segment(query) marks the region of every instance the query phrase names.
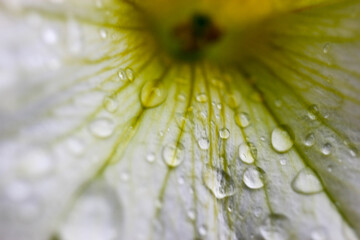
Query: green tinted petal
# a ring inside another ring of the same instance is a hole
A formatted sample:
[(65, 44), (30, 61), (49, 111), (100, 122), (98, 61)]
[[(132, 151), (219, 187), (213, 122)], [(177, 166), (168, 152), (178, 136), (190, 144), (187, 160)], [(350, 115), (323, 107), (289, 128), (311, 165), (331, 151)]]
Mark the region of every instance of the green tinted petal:
[[(0, 113), (1, 120), (0, 151), (0, 236), (6, 239), (329, 239), (358, 239), (358, 154), (359, 74), (357, 53), (359, 49), (358, 1), (295, 13), (270, 22), (263, 27), (271, 37), (267, 44), (251, 51), (253, 56), (237, 66), (215, 66), (207, 62), (170, 64), (151, 47), (151, 41), (136, 20), (134, 5), (109, 1), (88, 2), (84, 0), (43, 4), (28, 3), (25, 9), (6, 3), (0, 13), (2, 28), (10, 32), (0, 39), (1, 64), (3, 79), (0, 89), (1, 94)], [(125, 15), (112, 18), (123, 11)]]

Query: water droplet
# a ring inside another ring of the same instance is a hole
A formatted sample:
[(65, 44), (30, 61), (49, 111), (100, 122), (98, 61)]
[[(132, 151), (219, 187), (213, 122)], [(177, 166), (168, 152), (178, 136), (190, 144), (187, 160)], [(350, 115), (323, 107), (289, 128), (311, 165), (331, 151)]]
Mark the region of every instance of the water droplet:
[(229, 175), (224, 171), (223, 170), (207, 166), (207, 167), (203, 172), (202, 174), (204, 183), (217, 199), (222, 199), (226, 197), (231, 196), (235, 194), (235, 184), (233, 180), (230, 175)]
[(314, 194), (319, 192), (322, 191), (322, 186), (320, 182), (316, 176), (311, 169), (307, 168), (303, 168), (295, 177), (291, 185), (294, 191), (298, 193), (305, 194)]
[(19, 167), (19, 171), (26, 176), (31, 177), (41, 177), (51, 172), (54, 166), (53, 162), (49, 154), (45, 151), (41, 149), (34, 149), (24, 154), (24, 156), (21, 160)]
[(98, 182), (91, 185), (83, 194), (77, 201), (62, 225), (60, 228), (60, 235), (62, 240), (77, 240), (81, 239), (102, 240), (110, 240), (119, 238), (121, 233), (122, 219), (121, 207), (118, 198), (114, 190), (103, 183)]
[(248, 114), (244, 112), (240, 113), (235, 115), (235, 121), (240, 127), (244, 128), (250, 125), (250, 118)]
[(282, 126), (280, 127), (276, 127), (272, 132), (271, 138), (271, 142), (273, 147), (276, 151), (281, 153), (289, 151), (293, 145), (293, 137), (291, 136), (289, 131), (287, 127), (286, 126)]
[(162, 156), (165, 163), (170, 167), (176, 167), (182, 163), (184, 159), (185, 156), (183, 155), (185, 154), (184, 150), (185, 150), (183, 145), (180, 143), (175, 144), (169, 143), (171, 144), (167, 144), (163, 149)]
[(113, 134), (115, 125), (114, 125), (113, 121), (107, 118), (99, 118), (90, 123), (89, 128), (90, 133), (96, 137), (103, 138), (107, 138), (111, 136)]
[(186, 100), (186, 95), (184, 94), (180, 94), (178, 95), (177, 96), (177, 100), (183, 102)]
[(317, 105), (311, 105), (310, 107), (309, 105), (308, 112), (308, 116), (310, 120), (316, 120), (319, 114), (319, 109)]
[(200, 103), (204, 103), (208, 101), (208, 98), (206, 94), (205, 93), (201, 93), (196, 96), (196, 100)]
[(108, 35), (107, 30), (103, 28), (101, 28), (99, 32), (100, 36), (102, 39), (106, 39)]
[(283, 166), (285, 166), (287, 162), (286, 159), (280, 159), (280, 164)]
[(127, 182), (129, 179), (129, 174), (127, 172), (123, 172), (122, 174), (121, 172), (121, 180), (125, 182)]
[(262, 212), (262, 208), (260, 207), (256, 207), (254, 210), (254, 216), (258, 218), (259, 217), (261, 216)]
[(67, 140), (66, 144), (67, 148), (71, 154), (76, 155), (81, 155), (84, 151), (84, 146), (83, 142), (76, 138), (71, 138)]
[(229, 94), (225, 96), (225, 101), (227, 105), (231, 108), (236, 108), (240, 105), (241, 101), (241, 97), (239, 93), (236, 94), (234, 93), (230, 94)]
[(325, 240), (329, 239), (328, 236), (328, 234), (325, 228), (323, 227), (319, 227), (314, 229), (311, 231), (311, 240)]
[(257, 150), (255, 146), (251, 143), (242, 143), (239, 147), (239, 156), (241, 160), (245, 163), (249, 164), (253, 163), (256, 159), (257, 155)]
[(153, 153), (149, 153), (148, 155), (147, 153), (146, 159), (149, 163), (153, 163), (155, 160), (155, 154)]
[(126, 73), (124, 69), (120, 69), (118, 72), (118, 76), (121, 81), (126, 81), (127, 79)]
[(44, 30), (42, 36), (44, 43), (48, 44), (49, 45), (53, 45), (57, 43), (58, 41), (58, 35), (56, 31), (54, 31), (56, 30), (52, 28), (48, 28)]
[(290, 236), (290, 222), (286, 216), (279, 214), (270, 214), (263, 222), (260, 227), (259, 230), (261, 235), (264, 239), (265, 240), (288, 240)]
[(329, 50), (330, 50), (331, 44), (329, 43), (325, 43), (323, 47), (323, 52), (324, 54), (328, 54)]
[(167, 92), (165, 86), (159, 81), (153, 80), (155, 81), (150, 81), (145, 84), (142, 88), (140, 95), (140, 99), (143, 106), (147, 108), (152, 108), (158, 106), (166, 100), (167, 96)]
[(257, 167), (250, 167), (246, 169), (243, 175), (243, 181), (246, 186), (251, 189), (259, 189), (263, 187), (264, 186), (263, 177), (263, 170)]
[(189, 210), (187, 214), (187, 216), (188, 216), (190, 220), (195, 220), (196, 216), (195, 211), (193, 210)]
[(126, 78), (127, 76), (128, 81), (133, 82), (135, 80), (135, 76), (134, 72), (131, 68), (127, 67), (125, 70)]
[(11, 201), (18, 202), (25, 201), (30, 195), (31, 191), (29, 186), (27, 183), (20, 181), (15, 181), (6, 186), (5, 191), (6, 195)]
[(228, 139), (230, 136), (230, 132), (227, 128), (223, 128), (219, 130), (219, 132), (220, 138), (224, 139)]
[(113, 113), (117, 110), (118, 106), (118, 102), (113, 98), (111, 97), (105, 97), (103, 103), (105, 108), (108, 112)]
[(314, 145), (315, 143), (315, 135), (312, 133), (308, 133), (310, 134), (306, 135), (304, 142), (305, 146), (310, 147)]
[(325, 155), (327, 156), (331, 154), (332, 146), (330, 143), (325, 143), (321, 149), (321, 152)]
[(207, 150), (209, 148), (210, 144), (209, 140), (206, 138), (201, 138), (198, 140), (198, 144), (200, 148), (200, 149), (205, 150)]
[(198, 231), (199, 231), (200, 236), (206, 236), (207, 234), (207, 230), (206, 226), (202, 225), (203, 226), (200, 226)]

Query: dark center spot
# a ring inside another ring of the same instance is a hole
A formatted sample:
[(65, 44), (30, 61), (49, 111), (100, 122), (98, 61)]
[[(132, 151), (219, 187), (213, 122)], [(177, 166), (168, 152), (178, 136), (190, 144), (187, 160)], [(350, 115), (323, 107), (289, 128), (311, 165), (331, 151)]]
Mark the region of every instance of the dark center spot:
[(195, 14), (189, 21), (182, 23), (178, 25), (174, 28), (174, 34), (179, 46), (180, 53), (184, 54), (184, 56), (193, 56), (197, 55), (208, 46), (214, 43), (219, 40), (222, 35), (222, 33), (218, 27), (214, 23), (210, 17), (205, 15), (199, 14)]

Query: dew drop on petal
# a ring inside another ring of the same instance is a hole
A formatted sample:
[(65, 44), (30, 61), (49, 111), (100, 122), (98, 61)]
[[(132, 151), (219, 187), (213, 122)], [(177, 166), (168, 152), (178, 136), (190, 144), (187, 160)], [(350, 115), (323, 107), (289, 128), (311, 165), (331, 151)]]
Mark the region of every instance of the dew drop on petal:
[(178, 166), (183, 162), (185, 155), (185, 150), (184, 146), (180, 143), (175, 144), (171, 143), (170, 143), (163, 147), (162, 156), (164, 161), (168, 166), (173, 168)]
[(314, 145), (315, 143), (315, 135), (312, 133), (310, 133), (306, 135), (304, 141), (304, 145), (308, 147), (310, 147)]
[(44, 30), (42, 36), (44, 43), (49, 45), (53, 45), (57, 43), (58, 41), (58, 35), (56, 31), (54, 31), (56, 30), (52, 28), (48, 28)]
[(202, 174), (203, 180), (206, 186), (212, 193), (217, 199), (223, 199), (223, 198), (231, 196), (235, 194), (235, 185), (234, 181), (231, 176), (224, 171), (223, 170), (208, 166), (203, 172)]
[(103, 28), (101, 28), (99, 32), (100, 36), (102, 39), (106, 39), (108, 35), (107, 30)]
[(113, 113), (117, 110), (118, 106), (118, 102), (113, 98), (111, 97), (105, 97), (103, 103), (105, 108), (108, 112)]
[(77, 156), (82, 154), (84, 151), (85, 147), (83, 142), (76, 138), (71, 138), (66, 141), (66, 147), (70, 153)]
[(199, 235), (203, 237), (207, 235), (207, 230), (206, 226), (203, 225), (199, 227), (198, 232), (199, 230)]
[(328, 53), (330, 49), (331, 44), (329, 43), (325, 43), (323, 47), (323, 52), (324, 54), (328, 54)]
[(323, 190), (321, 183), (311, 169), (307, 168), (303, 168), (295, 177), (291, 185), (294, 191), (298, 193), (305, 194), (314, 194), (319, 192)]
[(326, 143), (322, 146), (321, 150), (322, 154), (327, 156), (331, 154), (332, 146), (330, 143)]
[(276, 151), (281, 153), (289, 151), (293, 145), (293, 139), (288, 131), (283, 127), (277, 127), (272, 131), (271, 138), (271, 142), (273, 147)]
[(125, 70), (126, 78), (127, 76), (128, 81), (133, 82), (135, 80), (135, 76), (134, 72), (131, 68), (127, 67)]
[(152, 153), (148, 153), (146, 156), (146, 158), (147, 162), (152, 163), (154, 162), (156, 157), (155, 158), (155, 154), (151, 152)]
[(99, 118), (90, 123), (89, 128), (90, 133), (94, 136), (100, 138), (107, 138), (111, 136), (113, 134), (115, 126), (113, 121), (107, 118)]
[(206, 94), (205, 93), (201, 93), (196, 96), (196, 101), (200, 103), (204, 103), (208, 101), (208, 98)]
[(127, 76), (125, 70), (123, 69), (119, 69), (118, 74), (119, 79), (122, 81), (126, 81), (127, 80)]
[(219, 130), (219, 132), (220, 138), (224, 139), (228, 139), (230, 136), (230, 132), (227, 128), (223, 128)]
[(98, 240), (111, 240), (119, 238), (121, 233), (122, 220), (122, 211), (119, 200), (116, 194), (111, 188), (104, 184), (96, 183), (90, 186), (78, 199), (74, 206), (60, 228), (60, 235), (62, 240), (77, 240), (81, 239)]
[(263, 222), (259, 228), (260, 235), (262, 236), (264, 240), (288, 240), (290, 236), (289, 229), (290, 231), (290, 222), (287, 217), (281, 214), (270, 214), (265, 218)]
[(209, 139), (205, 138), (201, 138), (198, 140), (198, 144), (200, 148), (200, 149), (205, 150), (209, 149), (210, 143)]
[(317, 105), (311, 105), (308, 109), (308, 116), (310, 120), (316, 120), (319, 114), (319, 109)]
[(244, 128), (250, 125), (250, 118), (248, 114), (244, 112), (242, 112), (235, 115), (235, 121), (237, 124), (239, 126), (243, 128)]
[(246, 186), (251, 189), (259, 189), (263, 187), (264, 186), (263, 177), (263, 170), (257, 167), (250, 167), (246, 169), (243, 175), (243, 181)]
[(147, 108), (152, 108), (158, 106), (166, 100), (167, 96), (167, 91), (164, 85), (158, 81), (154, 80), (156, 81), (150, 81), (148, 82), (142, 87), (140, 95), (140, 99), (143, 106)]
[(257, 150), (255, 146), (251, 143), (241, 143), (239, 147), (239, 156), (241, 160), (245, 163), (249, 164), (253, 163), (256, 159), (257, 155)]
[(323, 227), (319, 227), (317, 228), (316, 228), (312, 230), (310, 235), (311, 239), (312, 240), (325, 240), (329, 239), (328, 234), (325, 228)]

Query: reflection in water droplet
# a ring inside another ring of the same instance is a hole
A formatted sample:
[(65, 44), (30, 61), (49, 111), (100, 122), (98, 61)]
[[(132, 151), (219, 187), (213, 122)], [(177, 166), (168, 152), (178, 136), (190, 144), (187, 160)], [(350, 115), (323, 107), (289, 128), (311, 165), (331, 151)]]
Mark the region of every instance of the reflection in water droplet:
[(224, 139), (228, 139), (230, 136), (230, 132), (227, 128), (223, 128), (219, 130), (219, 132), (220, 138)]
[(198, 140), (198, 144), (200, 148), (200, 149), (205, 150), (207, 150), (209, 148), (210, 144), (209, 140), (206, 138), (201, 138)]
[(263, 177), (263, 170), (259, 169), (261, 168), (254, 167), (250, 167), (246, 169), (243, 175), (243, 181), (246, 186), (251, 189), (259, 189), (263, 187), (264, 186)]
[(150, 108), (158, 106), (166, 100), (167, 96), (167, 91), (164, 85), (158, 81), (154, 80), (155, 81), (149, 81), (142, 87), (140, 95), (140, 99), (143, 106), (147, 108)]
[(103, 28), (101, 28), (99, 32), (100, 36), (102, 39), (106, 39), (108, 35), (107, 30)]
[(308, 109), (308, 116), (310, 120), (316, 120), (319, 114), (319, 109), (317, 105), (311, 105)]
[(321, 149), (321, 151), (325, 156), (326, 154), (326, 156), (331, 154), (332, 146), (330, 143), (325, 143)]
[(121, 81), (126, 81), (127, 79), (126, 73), (124, 69), (120, 69), (118, 72), (118, 76)]
[(248, 114), (244, 112), (240, 113), (235, 115), (235, 121), (240, 127), (244, 128), (250, 125), (250, 118)]
[(285, 129), (288, 127), (283, 126), (281, 127), (277, 127), (272, 131), (271, 140), (272, 145), (275, 150), (281, 153), (289, 151), (293, 145), (293, 139), (290, 134), (288, 130)]
[(314, 145), (315, 143), (315, 135), (313, 133), (309, 133), (309, 134), (305, 136), (305, 138), (304, 142), (305, 146), (310, 147)]
[(96, 240), (111, 240), (119, 238), (121, 233), (122, 214), (120, 205), (116, 193), (109, 187), (103, 183), (99, 183), (92, 184), (83, 194), (78, 200), (60, 228), (60, 235), (62, 240), (77, 240), (81, 239)]
[(114, 98), (110, 97), (105, 97), (103, 103), (105, 108), (108, 112), (113, 113), (117, 110), (118, 106), (118, 104), (116, 100)]
[(331, 44), (329, 43), (325, 43), (323, 47), (323, 52), (324, 54), (328, 54)]
[(199, 235), (202, 236), (206, 236), (207, 234), (207, 230), (206, 226), (202, 225), (201, 227), (200, 225), (198, 232), (199, 230)]
[(176, 143), (178, 144), (169, 143), (171, 144), (168, 144), (163, 148), (162, 155), (164, 162), (170, 167), (176, 167), (182, 163), (184, 159), (185, 156), (184, 147), (181, 143)]
[(111, 136), (113, 134), (115, 125), (114, 125), (113, 121), (107, 118), (99, 118), (90, 123), (89, 128), (90, 133), (94, 136), (96, 137), (103, 138), (107, 138)]
[(208, 98), (206, 94), (205, 93), (201, 93), (196, 96), (196, 101), (198, 101), (200, 103), (204, 103), (208, 101)]
[(252, 163), (256, 160), (257, 154), (257, 150), (255, 146), (251, 143), (242, 143), (239, 147), (239, 156), (241, 160), (245, 163), (251, 164)]
[(53, 162), (48, 152), (45, 151), (41, 149), (35, 149), (35, 148), (30, 151), (25, 153), (21, 160), (19, 167), (19, 169), (20, 173), (28, 177), (41, 177), (47, 174), (53, 170), (54, 166)]
[(150, 153), (146, 155), (146, 159), (149, 163), (153, 163), (155, 160), (155, 154), (154, 153)]
[(307, 168), (303, 168), (295, 177), (291, 185), (294, 191), (303, 194), (314, 194), (319, 192), (323, 189), (321, 184), (320, 182), (311, 169)]
[(235, 194), (235, 184), (233, 180), (230, 175), (229, 175), (224, 171), (220, 169), (215, 168), (208, 166), (203, 172), (202, 174), (204, 183), (217, 199), (222, 199), (226, 197), (231, 196)]
[(134, 72), (131, 68), (127, 67), (125, 70), (126, 78), (127, 76), (128, 81), (133, 82), (135, 80), (135, 76)]
[(266, 218), (265, 218), (259, 229), (259, 231), (264, 240), (289, 240), (290, 234), (290, 222), (286, 216), (279, 214), (271, 214)]
[(319, 227), (314, 229), (311, 231), (311, 240), (325, 240), (329, 239), (328, 234), (325, 228), (323, 227)]

